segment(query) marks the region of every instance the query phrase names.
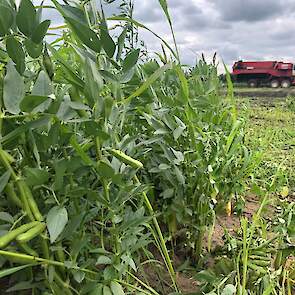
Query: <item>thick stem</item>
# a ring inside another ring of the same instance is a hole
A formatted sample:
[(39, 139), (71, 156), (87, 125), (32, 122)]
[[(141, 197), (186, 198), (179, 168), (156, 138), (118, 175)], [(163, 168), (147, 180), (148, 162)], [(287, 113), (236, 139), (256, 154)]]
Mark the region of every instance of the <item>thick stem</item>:
[(198, 263), (199, 263), (202, 252), (203, 246), (204, 233), (205, 233), (204, 229), (200, 229), (198, 234), (197, 239), (195, 242), (195, 258)]
[[(8, 257), (26, 260), (27, 261), (31, 261), (32, 263), (37, 262), (41, 263), (41, 264), (58, 266), (61, 267), (66, 268), (65, 264), (61, 262), (53, 260), (47, 259), (42, 258), (29, 255), (20, 253), (12, 252), (8, 251), (0, 250), (0, 255), (2, 255), (6, 257)], [(96, 275), (97, 273), (88, 269), (82, 268), (75, 266), (74, 266), (70, 269), (79, 270), (87, 273)]]

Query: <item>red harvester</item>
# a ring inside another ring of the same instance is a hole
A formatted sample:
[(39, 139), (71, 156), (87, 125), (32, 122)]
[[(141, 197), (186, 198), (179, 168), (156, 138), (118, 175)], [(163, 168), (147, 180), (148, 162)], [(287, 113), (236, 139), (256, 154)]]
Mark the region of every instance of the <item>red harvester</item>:
[(232, 76), (234, 81), (239, 82), (246, 82), (249, 87), (257, 87), (261, 85), (269, 85), (273, 88), (281, 87), (286, 88), (290, 87), (291, 85), (295, 85), (295, 64), (275, 61), (239, 61), (234, 63), (233, 68)]

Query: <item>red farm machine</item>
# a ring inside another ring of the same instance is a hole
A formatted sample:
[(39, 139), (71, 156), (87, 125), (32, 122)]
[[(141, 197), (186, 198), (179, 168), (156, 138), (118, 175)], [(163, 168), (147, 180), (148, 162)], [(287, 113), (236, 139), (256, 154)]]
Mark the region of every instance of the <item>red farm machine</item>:
[(232, 77), (235, 82), (247, 83), (249, 87), (256, 87), (266, 85), (275, 88), (281, 87), (286, 88), (290, 87), (291, 85), (295, 85), (295, 64), (275, 61), (244, 61), (240, 60), (242, 61), (235, 62), (233, 66)]

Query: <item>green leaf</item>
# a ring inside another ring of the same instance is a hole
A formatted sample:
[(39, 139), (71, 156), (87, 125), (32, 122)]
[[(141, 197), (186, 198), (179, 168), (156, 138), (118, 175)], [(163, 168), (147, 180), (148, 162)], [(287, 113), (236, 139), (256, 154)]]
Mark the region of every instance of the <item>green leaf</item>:
[(137, 97), (141, 94), (155, 82), (158, 78), (162, 76), (162, 75), (166, 70), (171, 69), (171, 64), (167, 64), (160, 68), (149, 77), (146, 80), (139, 88), (128, 97), (125, 100), (126, 104), (127, 103), (133, 98)]
[(171, 19), (169, 14), (167, 0), (158, 0), (162, 8), (169, 23), (171, 23)]
[(108, 286), (104, 286), (103, 289), (103, 295), (113, 295), (110, 288)]
[(128, 71), (130, 69), (134, 66), (135, 66), (138, 60), (140, 52), (140, 49), (134, 49), (136, 50), (132, 50), (125, 58), (123, 62), (123, 67), (124, 71)]
[(0, 220), (2, 220), (12, 224), (14, 223), (14, 219), (13, 218), (9, 213), (5, 212), (0, 212)]
[(9, 30), (13, 23), (14, 18), (13, 11), (13, 10), (10, 5), (3, 1), (1, 1), (0, 6), (0, 35), (1, 37), (5, 35), (9, 32)]
[(80, 23), (73, 19), (67, 17), (65, 18), (67, 22), (71, 27), (73, 31), (77, 36), (80, 40), (81, 42), (94, 51), (98, 53), (100, 52), (101, 48), (101, 43), (96, 33), (88, 27)]
[(22, 33), (28, 37), (31, 35), (35, 28), (36, 24), (36, 11), (34, 7), (34, 6), (30, 0), (21, 0), (21, 1), (18, 12), (16, 16), (16, 22), (19, 29)]
[(85, 273), (81, 271), (77, 270), (73, 270), (73, 272), (72, 270), (73, 276), (76, 281), (76, 282), (80, 284), (84, 279), (85, 277)]
[(22, 44), (18, 41), (12, 36), (11, 35), (8, 39), (7, 37), (6, 46), (7, 52), (10, 57), (16, 65), (16, 67), (19, 73), (21, 74), (24, 72), (25, 68), (25, 54), (22, 47)]
[[(96, 284), (96, 285), (89, 294), (90, 295), (103, 295), (103, 285), (99, 284)], [(82, 295), (82, 293), (80, 294)]]
[(50, 175), (51, 174), (47, 171), (42, 169), (36, 168), (32, 168), (26, 167), (25, 170), (26, 181), (29, 186), (33, 186), (40, 185), (47, 183), (49, 179)]
[(232, 295), (236, 294), (236, 287), (234, 285), (230, 284), (229, 284), (227, 285), (226, 285), (221, 294), (222, 295)]
[(78, 142), (75, 135), (74, 135), (70, 138), (70, 142), (73, 147), (86, 165), (93, 166), (94, 162), (92, 160), (88, 155), (82, 148), (80, 144)]
[(31, 39), (34, 43), (38, 44), (42, 42), (44, 38), (51, 23), (51, 21), (50, 20), (46, 20), (42, 22), (41, 22), (36, 28), (33, 33)]
[(30, 281), (24, 281), (22, 282), (16, 283), (15, 285), (6, 290), (7, 294), (9, 292), (13, 292), (23, 290), (28, 290), (33, 288), (35, 284), (34, 284)]
[(61, 13), (64, 17), (67, 17), (72, 19), (82, 24), (87, 26), (87, 19), (83, 10), (77, 7), (75, 7), (68, 5), (60, 5)]
[(102, 46), (106, 53), (110, 58), (112, 58), (115, 52), (116, 46), (113, 40), (106, 29), (102, 27), (101, 26), (100, 34), (101, 42)]
[(33, 129), (37, 129), (42, 127), (47, 128), (51, 120), (51, 116), (44, 116), (39, 119), (31, 121), (30, 121), (19, 127), (18, 127), (1, 138), (0, 139), (0, 143), (10, 143), (15, 140), (16, 140), (18, 136), (19, 136), (28, 130)]
[(28, 95), (24, 97), (20, 104), (20, 107), (21, 111), (30, 113), (31, 112), (38, 106), (47, 100), (49, 98), (46, 96)]
[(122, 52), (124, 48), (125, 40), (128, 30), (128, 26), (125, 26), (123, 30), (118, 38), (117, 46), (118, 48), (116, 58), (117, 61), (120, 60), (122, 53)]
[(99, 256), (99, 257), (96, 262), (96, 265), (109, 265), (113, 262), (112, 261), (109, 257), (105, 256)]
[(68, 221), (68, 214), (66, 208), (57, 206), (55, 206), (49, 211), (46, 219), (47, 227), (49, 232), (50, 240), (51, 243), (54, 243), (58, 237), (62, 232)]
[(119, 283), (112, 281), (110, 285), (112, 293), (114, 294), (112, 295), (125, 295), (125, 293), (122, 287)]
[(34, 58), (38, 58), (41, 54), (42, 53), (43, 45), (42, 43), (38, 44), (36, 44), (29, 39), (26, 39), (24, 42), (25, 47), (27, 52), (30, 56), (30, 57)]
[(202, 282), (206, 282), (212, 284), (219, 278), (211, 271), (203, 270), (196, 274), (195, 278), (199, 281)]
[(104, 103), (104, 116), (107, 120), (110, 116), (112, 111), (112, 109), (114, 102), (113, 98), (109, 96), (107, 96), (106, 98), (105, 96)]
[(85, 84), (83, 80), (76, 74), (76, 70), (72, 67), (70, 63), (68, 63), (64, 60), (63, 56), (59, 54), (60, 53), (51, 46), (49, 44), (48, 47), (51, 52), (53, 56), (63, 67), (66, 71), (71, 77), (71, 82), (76, 85), (79, 89), (83, 89), (83, 88)]
[(94, 62), (88, 58), (85, 61), (85, 92), (87, 93), (88, 101), (89, 105), (91, 106), (96, 102), (98, 95), (98, 94), (101, 90), (103, 86), (103, 80)]
[(183, 71), (180, 66), (176, 66), (178, 67), (175, 67), (176, 72), (179, 78), (181, 84), (181, 88), (184, 100), (186, 101), (184, 102), (188, 102), (189, 98), (189, 89), (188, 82)]
[(0, 278), (2, 278), (10, 275), (19, 271), (28, 267), (30, 267), (33, 265), (31, 264), (27, 264), (29, 265), (24, 265), (16, 267), (5, 269), (0, 271)]
[(25, 93), (25, 89), (24, 80), (16, 70), (13, 64), (11, 62), (7, 64), (7, 73), (4, 79), (3, 99), (5, 107), (7, 111), (13, 114), (18, 114), (20, 111), (20, 106), (19, 108), (20, 103), (23, 98)]
[(99, 175), (106, 178), (111, 178), (113, 177), (115, 172), (112, 167), (113, 166), (111, 166), (105, 162), (104, 161), (100, 161), (98, 164), (97, 169)]
[(39, 74), (34, 86), (32, 90), (32, 95), (41, 96), (48, 96), (52, 94), (53, 94), (53, 88), (52, 83), (49, 77), (46, 72), (42, 71)]
[(114, 17), (109, 17), (108, 20), (119, 21), (125, 21), (134, 25), (137, 27), (142, 28), (150, 32), (151, 33), (160, 40), (168, 48), (175, 58), (178, 58), (177, 54), (174, 51), (168, 43), (156, 33), (154, 32), (150, 29), (141, 23), (131, 18), (126, 17), (122, 16), (112, 16)]
[(0, 178), (0, 195), (6, 186), (10, 178), (11, 174), (11, 173), (9, 170), (5, 172)]

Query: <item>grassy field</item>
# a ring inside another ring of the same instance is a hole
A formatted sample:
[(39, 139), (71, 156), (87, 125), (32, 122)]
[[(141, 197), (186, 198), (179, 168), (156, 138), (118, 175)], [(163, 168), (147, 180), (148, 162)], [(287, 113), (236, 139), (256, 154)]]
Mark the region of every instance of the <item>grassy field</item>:
[(256, 170), (256, 175), (262, 182), (270, 181), (272, 176), (277, 174), (278, 178), (278, 189), (281, 190), (286, 186), (293, 191), (295, 186), (294, 174), (295, 160), (295, 112), (292, 108), (292, 100), (289, 98), (283, 98), (279, 99), (271, 97), (267, 98), (256, 97), (254, 98), (240, 98), (242, 112), (248, 117), (246, 141), (249, 146), (255, 150), (261, 150), (263, 153), (262, 165)]

